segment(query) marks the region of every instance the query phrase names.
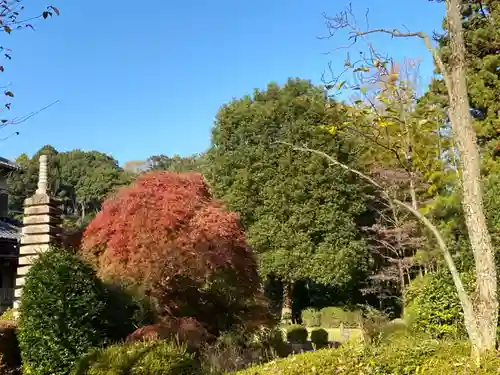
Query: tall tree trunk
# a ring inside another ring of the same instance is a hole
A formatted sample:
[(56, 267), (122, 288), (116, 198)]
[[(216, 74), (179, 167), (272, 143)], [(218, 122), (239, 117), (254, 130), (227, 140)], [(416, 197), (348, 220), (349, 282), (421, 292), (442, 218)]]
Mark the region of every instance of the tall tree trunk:
[(282, 307), (281, 320), (283, 321), (287, 321), (292, 319), (292, 296), (293, 282), (287, 281), (283, 281), (283, 303)]
[(403, 265), (403, 260), (399, 260), (398, 263), (399, 281), (400, 285), (400, 289), (402, 306), (402, 317), (404, 317), (405, 307), (405, 271)]
[[(483, 207), (480, 170), (481, 166), (480, 154), (476, 142), (476, 136), (471, 119), (466, 80), (466, 70), (465, 49), (459, 0), (446, 0), (449, 39), (452, 54), (448, 69), (447, 85), (449, 97), (449, 114), (459, 153), (459, 158), (462, 174), (462, 188), (463, 194), (462, 203), (464, 211), (466, 224), (475, 261), (476, 281), (478, 300), (473, 313), (475, 316), (466, 318), (467, 324), (476, 324), (479, 337), (471, 338), (473, 349), (478, 355), (486, 351), (495, 349), (496, 343), (496, 330), (498, 319), (497, 281), (494, 253)], [(467, 327), (469, 332), (473, 327)]]

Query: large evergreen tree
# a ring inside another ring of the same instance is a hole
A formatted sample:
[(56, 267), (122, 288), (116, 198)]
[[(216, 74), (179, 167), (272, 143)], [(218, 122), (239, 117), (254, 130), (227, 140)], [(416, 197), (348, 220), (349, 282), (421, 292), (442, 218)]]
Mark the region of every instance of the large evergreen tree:
[(265, 275), (272, 275), (285, 282), (285, 286), (302, 279), (310, 279), (318, 283), (343, 288), (350, 286), (364, 274), (368, 265), (366, 246), (358, 227), (361, 221), (370, 222), (366, 199), (362, 192), (366, 187), (358, 182), (354, 175), (344, 173), (340, 168), (330, 165), (322, 156), (297, 152), (279, 142), (307, 145), (333, 155), (346, 163), (352, 163), (356, 154), (353, 140), (342, 134), (332, 136), (323, 130), (325, 126), (342, 120), (343, 112), (334, 105), (326, 103), (323, 90), (307, 81), (290, 79), (284, 86), (271, 84), (263, 91), (256, 90), (252, 96), (247, 96), (222, 107), (217, 116), (212, 136), (212, 146), (206, 155), (208, 168), (206, 175), (217, 194), (235, 211), (239, 212), (251, 244), (260, 255), (260, 270)]
[[(500, 93), (500, 0), (462, 0), (462, 16), (466, 50), (467, 68), (467, 77), (469, 100), (479, 144), (483, 154), (483, 159), (488, 170), (500, 168), (500, 164), (496, 160), (496, 155), (500, 150), (500, 101), (498, 100)], [(444, 110), (447, 109), (448, 98), (443, 79), (434, 79), (429, 91), (423, 100), (437, 104)], [(445, 30), (444, 34), (436, 34), (436, 38), (439, 43), (439, 52), (445, 63), (449, 62), (450, 53), (449, 38), (446, 29), (446, 21), (442, 24)]]

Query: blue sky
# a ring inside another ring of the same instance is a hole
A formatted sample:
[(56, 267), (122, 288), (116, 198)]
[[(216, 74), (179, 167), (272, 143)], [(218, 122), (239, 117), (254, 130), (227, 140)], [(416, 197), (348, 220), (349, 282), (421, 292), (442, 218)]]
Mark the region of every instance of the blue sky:
[[(21, 124), (1, 130), (0, 138), (7, 137), (16, 130), (20, 135), (0, 142), (0, 155), (13, 159), (22, 153), (32, 154), (45, 144), (51, 144), (62, 152), (76, 148), (106, 152), (123, 162), (130, 160), (142, 160), (153, 154), (189, 154), (203, 151), (210, 145), (210, 132), (218, 107), (232, 99), (252, 92), (254, 88), (263, 88), (271, 81), (282, 83), (289, 77), (299, 77), (319, 82), (330, 60), (335, 69), (340, 71), (345, 58), (345, 49), (324, 54), (346, 43), (346, 34), (324, 41), (316, 37), (327, 35), (322, 13), (334, 14), (342, 10), (348, 2), (340, 0), (256, 0), (249, 2), (222, 0), (152, 0), (142, 3), (130, 0), (114, 1), (70, 1), (54, 0), (61, 13), (60, 17), (35, 23), (36, 32), (27, 30), (2, 35), (2, 45), (12, 49), (12, 60), (4, 63), (6, 70), (0, 77), (15, 93), (12, 114), (18, 116), (37, 110), (57, 100), (57, 104)], [(443, 7), (427, 0), (354, 0), (351, 7), (362, 16), (368, 6), (371, 26), (392, 28), (404, 26), (411, 30), (432, 31), (441, 27)], [(432, 66), (429, 55), (420, 40), (393, 41), (386, 36), (372, 39), (379, 49), (399, 59), (420, 57), (424, 59), (422, 70), (425, 80), (432, 76)], [(26, 14), (33, 13), (49, 4), (39, 0), (26, 1)]]

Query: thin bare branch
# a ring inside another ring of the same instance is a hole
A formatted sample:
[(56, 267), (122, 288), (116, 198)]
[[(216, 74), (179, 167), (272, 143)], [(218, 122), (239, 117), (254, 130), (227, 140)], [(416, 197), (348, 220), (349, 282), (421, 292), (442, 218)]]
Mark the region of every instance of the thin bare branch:
[(435, 238), (442, 253), (449, 269), (463, 308), (473, 312), (474, 308), (470, 298), (465, 289), (452, 256), (441, 233), (433, 223), (419, 211), (410, 205), (397, 199), (392, 198), (384, 188), (379, 183), (369, 176), (340, 162), (328, 154), (322, 151), (305, 147), (296, 146), (287, 142), (279, 141), (275, 143), (286, 145), (297, 151), (307, 152), (319, 155), (323, 157), (334, 165), (338, 166), (358, 176), (378, 189), (384, 199), (397, 205), (405, 209), (414, 215), (423, 225), (429, 229)]

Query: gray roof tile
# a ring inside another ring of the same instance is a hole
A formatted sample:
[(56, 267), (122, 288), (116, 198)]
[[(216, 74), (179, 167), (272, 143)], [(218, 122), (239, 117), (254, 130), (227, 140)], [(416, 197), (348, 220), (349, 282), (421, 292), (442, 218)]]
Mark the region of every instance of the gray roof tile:
[(0, 239), (15, 240), (19, 240), (21, 236), (21, 223), (18, 222), (10, 219), (0, 219)]

